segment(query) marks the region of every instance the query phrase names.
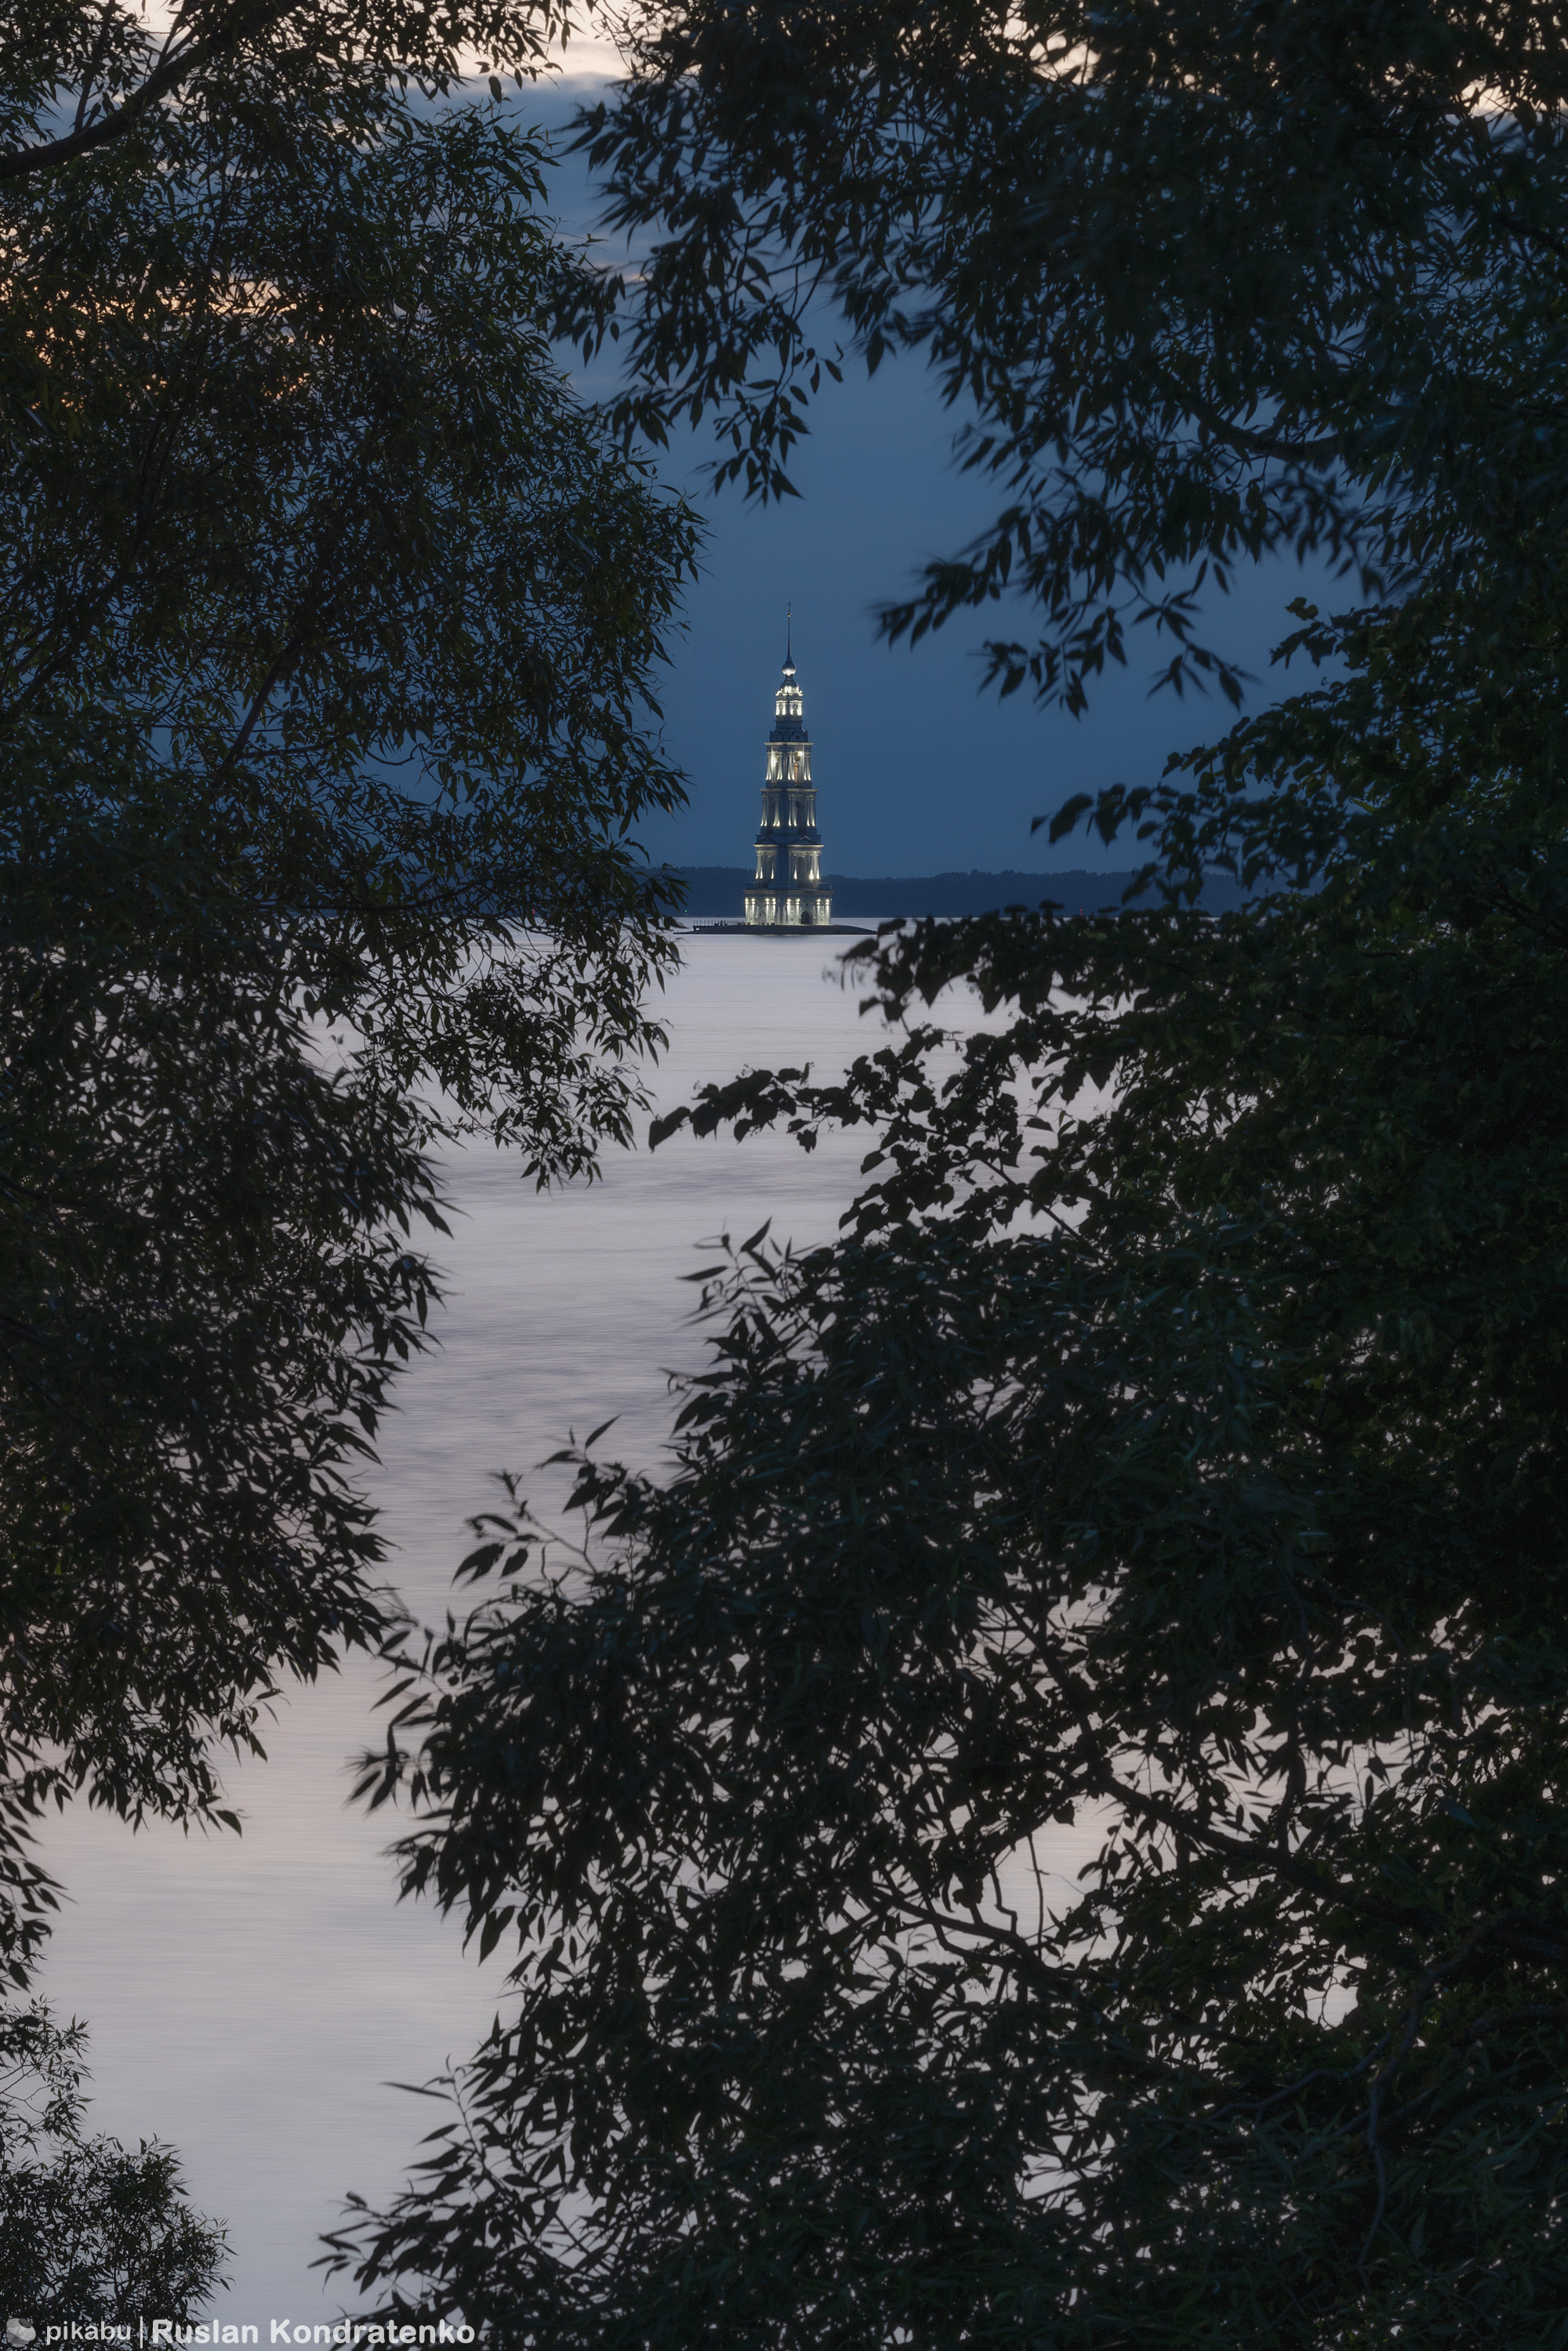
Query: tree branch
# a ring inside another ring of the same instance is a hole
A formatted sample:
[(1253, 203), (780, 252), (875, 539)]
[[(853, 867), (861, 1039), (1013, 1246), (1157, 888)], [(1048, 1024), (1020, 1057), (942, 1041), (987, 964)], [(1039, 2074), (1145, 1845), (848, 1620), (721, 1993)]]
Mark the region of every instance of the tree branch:
[(265, 30), (288, 13), (294, 0), (268, 0), (268, 5), (235, 13), (210, 36), (170, 55), (120, 106), (83, 128), (33, 147), (0, 152), (0, 183), (20, 179), (73, 160), (96, 150), (124, 133), (171, 93), (193, 69), (244, 38)]
[(1339, 1904), (1363, 1917), (1406, 1928), (1419, 1919), (1429, 1925), (1439, 1923), (1438, 1915), (1427, 1906), (1395, 1906), (1357, 1894), (1349, 1886), (1279, 1848), (1232, 1836), (1194, 1817), (1177, 1802), (1139, 1791), (1119, 1779), (1094, 1728), (1087, 1698), (1074, 1676), (1042, 1633), (1039, 1648), (1077, 1724), (1090, 1766), (1091, 1782), (1097, 1793), (1163, 1826), (1208, 1853), (1239, 1863), (1246, 1875), (1278, 1876), (1321, 1898)]

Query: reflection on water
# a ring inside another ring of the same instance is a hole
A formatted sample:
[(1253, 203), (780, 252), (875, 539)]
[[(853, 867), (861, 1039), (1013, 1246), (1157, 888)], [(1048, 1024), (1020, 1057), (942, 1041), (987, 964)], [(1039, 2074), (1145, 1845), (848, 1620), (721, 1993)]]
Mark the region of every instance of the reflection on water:
[[(185, 1838), (161, 1826), (138, 1835), (81, 1806), (47, 1832), (44, 1856), (73, 1897), (56, 1933), (41, 1989), (92, 2025), (93, 2125), (131, 2141), (156, 2134), (181, 2147), (197, 2207), (228, 2220), (238, 2256), (225, 2319), (323, 2316), (316, 2240), (350, 2186), (376, 2201), (392, 2192), (434, 2109), (387, 2085), (422, 2080), (477, 2041), (501, 1993), (499, 1956), (483, 1971), (462, 1955), (457, 1929), (393, 1901), (382, 1824), (345, 1807), (348, 1758), (376, 1738), (374, 1669), (361, 1662), (279, 1707), (267, 1763), (235, 1768), (229, 1791), (246, 1823), (244, 1837)], [(568, 1434), (620, 1416), (606, 1448), (640, 1467), (656, 1464), (669, 1417), (662, 1369), (697, 1363), (702, 1343), (685, 1323), (695, 1294), (680, 1285), (698, 1243), (727, 1229), (741, 1238), (771, 1216), (776, 1234), (804, 1243), (827, 1238), (854, 1189), (866, 1136), (831, 1137), (810, 1157), (778, 1134), (696, 1142), (684, 1133), (658, 1152), (615, 1155), (603, 1183), (542, 1196), (519, 1181), (516, 1163), (485, 1147), (454, 1155), (446, 1189), (457, 1214), (442, 1256), (451, 1278), (439, 1348), (405, 1379), (374, 1482), (398, 1584), (415, 1611), (442, 1614), (468, 1515), (487, 1505), (486, 1478), (500, 1468), (527, 1471)], [(673, 1049), (655, 1077), (661, 1104), (679, 1102), (703, 1080), (809, 1059), (822, 1075), (880, 1040), (826, 969), (825, 941), (698, 937), (667, 1001)]]

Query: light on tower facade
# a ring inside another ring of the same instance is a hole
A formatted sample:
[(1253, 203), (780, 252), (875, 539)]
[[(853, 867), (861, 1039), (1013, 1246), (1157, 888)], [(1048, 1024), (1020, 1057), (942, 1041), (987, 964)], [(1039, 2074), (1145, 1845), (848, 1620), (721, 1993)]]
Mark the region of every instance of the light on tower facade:
[(754, 883), (744, 897), (747, 925), (818, 927), (831, 923), (831, 900), (821, 881), (822, 841), (816, 824), (816, 792), (811, 778), (811, 746), (803, 724), (803, 699), (788, 637), (786, 660), (775, 703), (775, 724), (768, 737)]

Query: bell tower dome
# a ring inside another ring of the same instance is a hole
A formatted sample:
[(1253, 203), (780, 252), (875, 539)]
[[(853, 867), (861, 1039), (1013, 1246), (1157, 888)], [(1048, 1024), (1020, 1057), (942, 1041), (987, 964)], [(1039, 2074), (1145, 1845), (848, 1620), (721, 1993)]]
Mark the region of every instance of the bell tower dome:
[(831, 901), (821, 881), (822, 843), (816, 819), (816, 790), (811, 778), (811, 745), (803, 723), (803, 697), (792, 655), (792, 621), (787, 624), (787, 651), (779, 685), (775, 697), (775, 723), (768, 738), (754, 883), (745, 894), (745, 921), (750, 926), (799, 928), (821, 926), (831, 923)]

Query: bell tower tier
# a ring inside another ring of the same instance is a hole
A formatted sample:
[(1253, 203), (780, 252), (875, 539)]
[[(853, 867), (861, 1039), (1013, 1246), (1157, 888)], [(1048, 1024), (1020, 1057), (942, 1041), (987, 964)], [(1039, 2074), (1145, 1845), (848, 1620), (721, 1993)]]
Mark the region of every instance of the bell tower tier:
[(754, 884), (745, 894), (746, 925), (767, 927), (815, 927), (830, 924), (832, 901), (821, 880), (822, 844), (816, 820), (816, 792), (811, 775), (811, 746), (803, 723), (803, 699), (788, 640), (786, 659), (775, 703), (775, 724), (768, 738)]

